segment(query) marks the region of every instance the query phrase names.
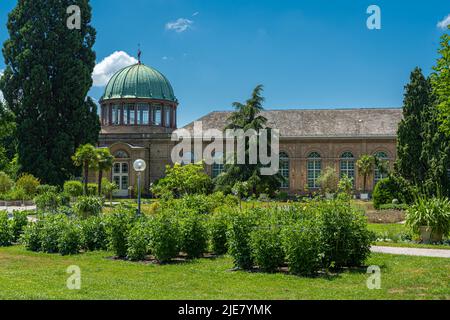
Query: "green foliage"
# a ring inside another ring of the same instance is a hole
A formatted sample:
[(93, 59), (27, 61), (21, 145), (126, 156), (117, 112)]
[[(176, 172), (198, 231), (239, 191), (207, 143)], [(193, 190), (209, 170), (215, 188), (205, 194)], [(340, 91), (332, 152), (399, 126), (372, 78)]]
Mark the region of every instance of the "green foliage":
[[(9, 15), (7, 25), (9, 37), (4, 43), (3, 52), (6, 68), (0, 82), (0, 89), (3, 93), (8, 107), (15, 116), (19, 158), (23, 172), (28, 172), (38, 177), (45, 183), (61, 186), (67, 178), (78, 174), (69, 157), (80, 144), (97, 141), (100, 125), (95, 103), (86, 96), (92, 85), (92, 74), (96, 61), (93, 47), (95, 40), (95, 31), (91, 25), (91, 9), (89, 1), (73, 1), (63, 0), (55, 2), (46, 2), (19, 1)], [(72, 4), (79, 6), (81, 11), (81, 28), (72, 32), (66, 27), (67, 9)], [(44, 41), (46, 45), (38, 45)]]
[(58, 238), (58, 250), (61, 255), (73, 255), (78, 253), (80, 249), (81, 243), (80, 238), (81, 240), (81, 233), (79, 225), (73, 221), (66, 221), (63, 225)]
[(25, 228), (20, 240), (27, 250), (35, 252), (37, 252), (41, 250), (41, 231), (43, 227), (44, 222), (41, 220), (37, 221), (39, 222), (32, 222), (28, 224)]
[(96, 168), (97, 164), (97, 152), (94, 146), (90, 144), (86, 144), (79, 147), (76, 152), (72, 157), (73, 162), (75, 166), (79, 167), (83, 167), (84, 191), (84, 195), (96, 195), (96, 193), (92, 194), (92, 190), (93, 189), (89, 190), (88, 180), (89, 176), (89, 168)]
[(129, 232), (132, 227), (134, 221), (134, 217), (132, 212), (128, 212), (124, 210), (120, 210), (106, 217), (106, 228), (108, 241), (108, 245), (109, 249), (115, 253), (117, 257), (121, 258), (125, 258), (127, 255), (127, 240)]
[(111, 151), (107, 148), (101, 148), (96, 150), (97, 159), (96, 160), (96, 169), (99, 173), (98, 178), (98, 184), (97, 191), (98, 189), (98, 194), (100, 197), (103, 193), (102, 192), (103, 176), (103, 172), (111, 169), (113, 165), (114, 157), (110, 152)]
[(231, 216), (230, 226), (227, 232), (227, 236), (229, 248), (229, 252), (233, 258), (236, 267), (246, 270), (253, 268), (253, 258), (251, 246), (251, 234), (255, 226), (254, 216), (249, 212), (244, 212), (240, 213), (234, 212)]
[(6, 211), (0, 211), (0, 247), (5, 246), (9, 246), (11, 245), (14, 238), (14, 236), (11, 228), (9, 223), (8, 214)]
[(292, 225), (284, 226), (281, 234), (282, 238), (283, 249), (286, 254), (286, 259), (291, 273), (306, 276), (311, 276), (321, 269), (322, 265), (322, 257), (320, 233), (317, 224), (310, 220), (306, 219), (297, 222)]
[(14, 183), (10, 177), (4, 172), (1, 172), (0, 170), (0, 194), (8, 193), (12, 188), (14, 184)]
[(169, 261), (177, 256), (180, 250), (179, 242), (180, 236), (180, 229), (178, 221), (170, 214), (162, 213), (155, 216), (151, 221), (149, 226), (150, 232), (150, 248), (151, 252), (157, 260), (163, 263)]
[(114, 182), (110, 182), (108, 179), (104, 178), (102, 180), (102, 194), (110, 200), (111, 203), (114, 192), (118, 190), (118, 187), (116, 183)]
[(389, 177), (381, 180), (377, 184), (373, 192), (373, 201), (375, 209), (379, 210), (382, 205), (387, 204), (391, 204), (396, 199), (404, 203), (408, 204), (412, 202), (414, 190), (405, 179), (391, 175)]
[(91, 216), (90, 218), (84, 219), (80, 221), (81, 233), (81, 246), (84, 250), (91, 251), (102, 250), (106, 250), (108, 244), (107, 239), (106, 228), (105, 223), (101, 217)]
[(79, 217), (83, 218), (87, 218), (91, 216), (98, 216), (102, 212), (103, 204), (103, 199), (95, 196), (82, 196), (77, 199), (77, 200), (74, 205), (75, 212), (76, 212)]
[(93, 183), (88, 183), (88, 191), (87, 195), (93, 197), (97, 196), (98, 192), (98, 185)]
[(22, 187), (15, 186), (6, 194), (5, 194), (2, 196), (3, 200), (8, 201), (24, 201), (29, 200), (33, 198), (30, 194), (29, 196)]
[(273, 272), (284, 263), (285, 256), (281, 242), (280, 228), (278, 226), (274, 226), (270, 224), (262, 224), (251, 233), (251, 245), (253, 260), (257, 266), (258, 266), (264, 271), (269, 272)]
[(227, 253), (227, 236), (228, 222), (227, 215), (223, 213), (217, 213), (212, 215), (209, 223), (209, 230), (211, 242), (211, 247), (213, 252), (218, 255), (222, 255)]
[(59, 240), (61, 233), (64, 229), (67, 223), (67, 217), (64, 215), (56, 214), (46, 216), (43, 220), (42, 228), (38, 229), (41, 246), (41, 250), (46, 253), (55, 253), (59, 252)]
[(367, 220), (363, 213), (352, 207), (348, 202), (342, 201), (327, 201), (323, 202), (319, 202), (311, 209), (315, 211), (318, 218), (318, 226), (320, 234), (320, 241), (322, 248), (324, 266), (327, 267), (341, 268), (347, 266), (361, 266), (369, 255), (370, 251), (371, 242), (373, 235), (367, 228)]
[(336, 193), (338, 186), (339, 180), (339, 176), (337, 172), (331, 167), (326, 167), (323, 171), (322, 173), (317, 180), (317, 182), (320, 186), (321, 189), (323, 193)]
[(149, 251), (150, 236), (148, 223), (145, 219), (141, 219), (141, 220), (134, 224), (129, 233), (127, 240), (127, 258), (132, 261), (139, 261), (144, 260)]
[(393, 204), (384, 204), (379, 206), (379, 210), (392, 210), (405, 211), (409, 209), (409, 205), (405, 204), (391, 203)]
[(407, 211), (407, 226), (414, 232), (418, 234), (420, 230), (420, 227), (432, 227), (433, 233), (442, 234), (446, 236), (450, 234), (450, 200), (447, 198), (441, 198), (435, 197), (427, 199), (426, 197), (418, 197), (415, 202)]
[(367, 177), (374, 171), (375, 165), (375, 157), (370, 155), (362, 155), (360, 159), (356, 162), (356, 165), (358, 169), (359, 174), (363, 176), (363, 192), (367, 192)]
[(38, 195), (39, 195), (50, 192), (51, 193), (58, 193), (59, 191), (58, 187), (57, 186), (45, 185), (39, 185), (36, 190)]
[(62, 204), (60, 196), (56, 193), (50, 192), (46, 192), (35, 197), (34, 201), (38, 210), (38, 211), (45, 212), (56, 212), (57, 210), (61, 205)]
[(165, 177), (157, 181), (151, 190), (154, 195), (164, 198), (179, 198), (186, 195), (203, 194), (209, 194), (212, 188), (212, 182), (210, 177), (205, 173), (203, 164), (199, 163), (195, 164), (190, 164), (186, 165), (176, 164), (173, 167), (167, 166)]
[(450, 138), (450, 74), (450, 34), (444, 33), (441, 39), (441, 46), (439, 49), (439, 54), (440, 56), (435, 67), (433, 66), (434, 72), (431, 76), (433, 91), (437, 98), (438, 105), (440, 116), (439, 122), (441, 123), (441, 131), (445, 133)]
[(204, 220), (204, 216), (199, 215), (190, 213), (186, 215), (181, 219), (180, 228), (181, 251), (185, 252), (189, 258), (196, 258), (201, 257), (207, 248), (207, 242), (208, 238), (207, 229)]
[(173, 209), (176, 213), (186, 213), (207, 214), (211, 214), (215, 212), (217, 208), (224, 206), (225, 207), (235, 207), (236, 205), (237, 199), (232, 196), (225, 197), (221, 192), (217, 192), (210, 195), (204, 195), (200, 194), (196, 195), (187, 195), (182, 198), (178, 199), (171, 199), (163, 202), (162, 204), (164, 207)]
[(37, 187), (40, 185), (40, 181), (32, 175), (30, 174), (22, 174), (16, 182), (16, 187), (19, 188), (23, 189), (27, 195), (32, 196), (36, 195), (37, 191)]
[(349, 177), (346, 175), (345, 175), (339, 180), (338, 187), (338, 191), (339, 193), (347, 195), (347, 196), (351, 196), (353, 189), (353, 179)]
[(69, 194), (72, 197), (76, 198), (82, 195), (83, 195), (83, 184), (79, 181), (66, 181), (63, 188), (65, 193)]
[(13, 241), (18, 241), (23, 232), (24, 228), (27, 226), (28, 222), (28, 218), (27, 216), (32, 212), (26, 211), (14, 211), (13, 214), (13, 218), (14, 219), (10, 220), (10, 225), (11, 231), (13, 235)]
[[(245, 164), (237, 164), (237, 158), (235, 158), (234, 164), (226, 164), (224, 172), (214, 179), (216, 190), (227, 192), (238, 182), (247, 182), (249, 187), (249, 193), (258, 195), (261, 193), (266, 193), (268, 189), (274, 193), (280, 186), (284, 179), (279, 172), (273, 175), (261, 175), (261, 169), (265, 167), (259, 160), (256, 164), (250, 164), (250, 150), (251, 148), (249, 138), (245, 138)], [(228, 119), (228, 124), (224, 130), (242, 130), (246, 132), (249, 130), (253, 130), (260, 134), (262, 129), (268, 130), (268, 138), (267, 149), (270, 153), (271, 147), (271, 129), (267, 124), (267, 119), (260, 113), (265, 109), (263, 108), (264, 98), (262, 95), (263, 89), (263, 85), (258, 85), (253, 91), (251, 97), (243, 104), (238, 102), (232, 103), (235, 110)], [(258, 138), (256, 149), (260, 150), (260, 142)]]

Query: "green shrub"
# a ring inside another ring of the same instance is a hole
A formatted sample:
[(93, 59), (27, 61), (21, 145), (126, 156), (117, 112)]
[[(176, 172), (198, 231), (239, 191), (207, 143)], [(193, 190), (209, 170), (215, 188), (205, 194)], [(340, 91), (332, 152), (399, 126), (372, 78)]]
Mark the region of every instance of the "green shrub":
[(416, 201), (407, 211), (407, 225), (414, 233), (419, 234), (421, 227), (432, 227), (432, 233), (439, 234), (446, 236), (450, 234), (450, 200), (447, 198), (439, 198), (435, 197), (431, 198), (419, 197)]
[(64, 183), (64, 187), (63, 188), (65, 193), (66, 193), (71, 196), (71, 197), (76, 198), (83, 195), (83, 186), (82, 182), (78, 181), (68, 181)]
[(276, 200), (282, 202), (286, 202), (289, 198), (289, 194), (286, 192), (278, 192), (275, 197)]
[(153, 256), (160, 262), (167, 262), (178, 255), (179, 251), (179, 244), (180, 234), (178, 222), (170, 214), (164, 213), (160, 213), (153, 218), (149, 224), (150, 238), (150, 250)]
[(88, 186), (88, 195), (91, 196), (97, 196), (98, 194), (98, 184), (93, 183), (89, 183)]
[(187, 253), (188, 257), (192, 258), (196, 258), (201, 257), (207, 248), (207, 242), (208, 238), (204, 220), (204, 216), (196, 214), (189, 214), (182, 218), (180, 232), (181, 230), (181, 251)]
[(103, 204), (103, 199), (98, 197), (92, 196), (82, 196), (77, 199), (77, 200), (74, 205), (74, 209), (77, 215), (82, 218), (87, 218), (91, 216), (97, 216), (102, 212)]
[(221, 213), (215, 213), (211, 218), (209, 222), (209, 231), (211, 243), (211, 248), (214, 253), (218, 255), (222, 255), (226, 253), (228, 249), (227, 246), (227, 231), (228, 227), (227, 218), (225, 214)]
[(384, 204), (379, 206), (379, 210), (391, 210), (404, 211), (408, 210), (409, 206), (406, 204), (397, 204), (391, 203), (393, 204)]
[(0, 214), (0, 247), (5, 246), (9, 246), (12, 244), (13, 238), (13, 233), (9, 222), (8, 213), (5, 211), (1, 211)]
[(13, 180), (4, 172), (0, 171), (0, 194), (4, 194), (9, 192), (12, 188), (14, 184)]
[(33, 198), (32, 196), (26, 193), (25, 189), (21, 188), (23, 187), (15, 186), (9, 192), (3, 196), (4, 200), (9, 201), (24, 201), (29, 200)]
[(290, 272), (297, 275), (309, 276), (313, 275), (321, 269), (322, 260), (320, 235), (317, 224), (312, 220), (303, 220), (289, 226), (285, 226), (282, 231), (282, 242)]
[(41, 240), (41, 233), (43, 226), (43, 221), (41, 220), (37, 222), (35, 222), (29, 223), (25, 228), (23, 233), (21, 237), (21, 242), (25, 247), (27, 250), (37, 252), (41, 250), (42, 249)]
[(67, 221), (67, 217), (59, 214), (51, 215), (46, 216), (43, 220), (42, 228), (39, 229), (40, 234), (41, 248), (43, 252), (50, 253), (55, 253), (59, 252), (59, 241), (60, 235), (62, 231), (66, 227)]
[(284, 263), (284, 259), (285, 257), (281, 242), (280, 231), (279, 227), (268, 224), (269, 225), (262, 225), (251, 233), (251, 246), (253, 259), (256, 265), (260, 267), (262, 271), (273, 272)]
[(58, 250), (61, 255), (73, 255), (79, 253), (80, 247), (80, 242), (81, 234), (80, 230), (79, 225), (72, 221), (67, 221), (62, 225), (62, 229), (60, 231), (58, 239)]
[(16, 183), (17, 188), (22, 188), (25, 192), (26, 194), (32, 197), (36, 195), (37, 189), (37, 188), (40, 184), (40, 182), (37, 178), (30, 174), (24, 174), (19, 177), (19, 178)]
[(379, 181), (375, 187), (372, 195), (375, 209), (379, 210), (382, 205), (388, 204), (392, 204), (396, 200), (400, 203), (411, 204), (414, 198), (414, 188), (403, 178), (391, 175), (387, 178), (383, 179)]
[(13, 214), (13, 218), (10, 222), (10, 226), (12, 231), (13, 237), (13, 241), (18, 241), (24, 229), (28, 223), (28, 214), (31, 212), (25, 211), (14, 211)]
[(367, 229), (367, 220), (363, 212), (352, 207), (348, 202), (342, 201), (331, 201), (329, 202), (317, 202), (314, 208), (317, 212), (319, 227), (321, 238), (322, 251), (324, 254), (324, 266), (338, 268), (356, 266), (361, 266), (364, 262), (370, 253), (371, 242), (373, 238), (373, 234)]
[(227, 236), (229, 247), (229, 251), (234, 260), (235, 266), (244, 270), (253, 268), (253, 260), (251, 246), (251, 240), (250, 235), (253, 230), (255, 223), (253, 215), (249, 212), (236, 212), (231, 217), (231, 223), (229, 228), (227, 232)]
[(59, 191), (57, 186), (45, 185), (38, 185), (36, 189), (38, 195), (39, 195), (50, 192), (53, 193), (58, 193)]
[(141, 220), (134, 224), (129, 233), (127, 240), (127, 258), (132, 261), (137, 261), (144, 260), (146, 256), (149, 252), (149, 245), (150, 241), (149, 237), (150, 237), (148, 224), (145, 219), (141, 219)]
[(107, 238), (105, 223), (101, 217), (92, 216), (86, 219), (80, 221), (81, 233), (81, 245), (82, 249), (89, 251), (106, 250), (108, 245)]
[(127, 240), (129, 232), (132, 227), (134, 220), (132, 213), (121, 210), (123, 211), (116, 212), (106, 217), (106, 228), (108, 241), (108, 245), (109, 249), (115, 253), (117, 257), (121, 258), (125, 258), (127, 255)]
[(61, 204), (61, 199), (57, 193), (50, 192), (46, 192), (35, 197), (34, 201), (38, 210), (38, 211), (49, 212), (56, 212), (58, 208)]

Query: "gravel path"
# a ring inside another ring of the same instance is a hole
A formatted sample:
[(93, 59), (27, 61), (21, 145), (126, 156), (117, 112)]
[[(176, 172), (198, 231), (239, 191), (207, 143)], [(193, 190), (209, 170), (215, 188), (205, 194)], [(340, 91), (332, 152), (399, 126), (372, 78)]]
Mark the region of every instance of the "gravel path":
[(426, 257), (433, 257), (450, 258), (450, 250), (444, 249), (428, 249), (416, 248), (394, 247), (389, 247), (373, 246), (371, 249), (372, 252), (377, 253), (400, 255), (421, 256)]
[(13, 206), (9, 206), (7, 207), (0, 207), (0, 211), (4, 211), (5, 209), (8, 213), (12, 213), (14, 211), (23, 211), (27, 210), (28, 211), (32, 211), (36, 210), (36, 206), (25, 206), (17, 207)]

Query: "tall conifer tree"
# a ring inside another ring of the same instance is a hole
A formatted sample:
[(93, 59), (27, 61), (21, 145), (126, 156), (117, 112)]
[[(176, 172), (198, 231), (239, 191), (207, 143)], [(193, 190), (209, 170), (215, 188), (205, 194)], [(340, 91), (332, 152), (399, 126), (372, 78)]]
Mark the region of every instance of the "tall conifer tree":
[(410, 82), (405, 88), (405, 93), (403, 111), (403, 119), (399, 125), (398, 134), (398, 159), (396, 165), (396, 169), (404, 178), (417, 185), (424, 181), (427, 170), (427, 164), (422, 157), (422, 151), (424, 140), (423, 132), (425, 123), (424, 112), (431, 103), (431, 86), (429, 81), (422, 73), (421, 68), (415, 68), (410, 77)]
[[(17, 136), (19, 143), (18, 153), (22, 171), (32, 173), (46, 183), (59, 184), (71, 176), (79, 174), (79, 169), (74, 167), (71, 157), (79, 145), (96, 142), (100, 128), (96, 104), (86, 96), (92, 84), (91, 74), (95, 65), (95, 54), (92, 48), (94, 44), (96, 33), (91, 24), (91, 8), (88, 0), (18, 0), (17, 5), (9, 15), (7, 26), (10, 38), (4, 43), (3, 50), (6, 68), (0, 84), (0, 88), (3, 92), (7, 105), (14, 114), (17, 124)], [(81, 28), (69, 29), (66, 22), (72, 15), (67, 13), (68, 8), (74, 5), (80, 8)]]

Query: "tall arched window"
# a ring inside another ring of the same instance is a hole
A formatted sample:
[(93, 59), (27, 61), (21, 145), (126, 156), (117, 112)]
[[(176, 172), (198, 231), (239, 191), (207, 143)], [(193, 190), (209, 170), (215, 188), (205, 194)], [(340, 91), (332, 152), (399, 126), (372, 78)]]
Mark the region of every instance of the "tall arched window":
[(280, 155), (280, 173), (284, 179), (284, 180), (281, 184), (281, 188), (284, 189), (288, 189), (290, 186), (290, 164), (289, 157), (285, 152), (281, 152)]
[(346, 152), (341, 155), (340, 166), (340, 177), (343, 178), (344, 176), (348, 176), (348, 177), (353, 179), (353, 183), (355, 186), (355, 160), (354, 155), (350, 152)]
[[(381, 180), (387, 177), (387, 173), (386, 173), (379, 169), (379, 167), (375, 167), (374, 174), (374, 185), (375, 185)], [(387, 162), (388, 161), (388, 157), (386, 153), (384, 152), (378, 152), (374, 155), (379, 161), (383, 162)]]
[(312, 189), (320, 188), (317, 182), (318, 179), (321, 174), (322, 166), (321, 155), (316, 152), (312, 152), (308, 157), (307, 167), (308, 181), (308, 187)]
[(215, 178), (224, 172), (224, 154), (221, 152), (219, 152), (214, 154), (214, 163), (212, 166), (212, 177)]

